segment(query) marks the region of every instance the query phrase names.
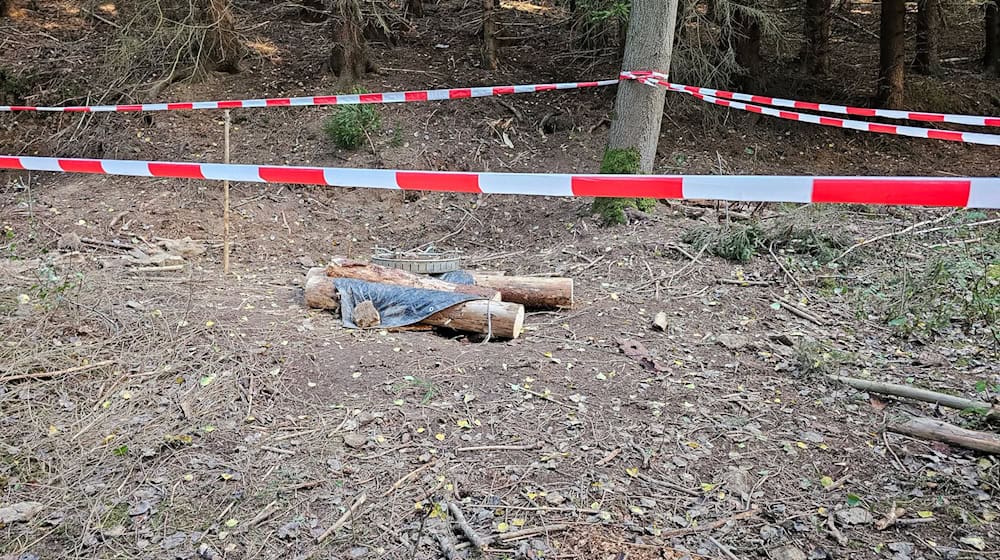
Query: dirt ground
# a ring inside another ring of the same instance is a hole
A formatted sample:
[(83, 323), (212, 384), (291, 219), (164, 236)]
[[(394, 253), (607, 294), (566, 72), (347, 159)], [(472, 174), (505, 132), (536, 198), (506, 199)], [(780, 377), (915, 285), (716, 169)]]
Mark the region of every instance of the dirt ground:
[[(996, 558), (1000, 553), (998, 458), (888, 432), (884, 426), (912, 413), (983, 429), (982, 418), (852, 390), (825, 377), (835, 373), (923, 387), (988, 400), (1000, 393), (1000, 231), (997, 212), (849, 206), (661, 203), (648, 218), (607, 229), (591, 214), (589, 200), (426, 193), (415, 200), (393, 192), (294, 186), (233, 185), (233, 274), (221, 274), (221, 188), (216, 183), (110, 177), (0, 174), (0, 377), (35, 376), (0, 383), (0, 507), (37, 501), (33, 514), (0, 523), (0, 558), (442, 558), (445, 547), (472, 558), (465, 536), (447, 529), (453, 503), (485, 544), (482, 557), (615, 559), (710, 558)], [(338, 151), (323, 135), (321, 123), (329, 108), (234, 112), (234, 162), (453, 170), (580, 171), (597, 169), (614, 91), (609, 89), (379, 108), (383, 127), (361, 151)], [(428, 243), (463, 252), (468, 268), (575, 278), (576, 302), (572, 309), (530, 312), (522, 338), (484, 341), (452, 332), (346, 331), (335, 316), (302, 305), (304, 272), (336, 255), (367, 257), (378, 247), (409, 248)], [(689, 100), (670, 100), (656, 170), (667, 173), (996, 175), (996, 149), (828, 130), (716, 111)], [(376, 49), (381, 70), (363, 83), (371, 91), (613, 76), (613, 64), (558, 54), (559, 33), (505, 52), (509, 65), (494, 75), (479, 68), (470, 7), (443, 1), (397, 46)], [(221, 160), (220, 114), (200, 113), (79, 117), (6, 116), (0, 137), (3, 152), (201, 161)], [(276, 51), (248, 63), (245, 73), (167, 89), (170, 99), (263, 97), (330, 91), (320, 46), (275, 7), (255, 33)], [(163, 240), (187, 237), (205, 248), (176, 271), (149, 273), (122, 264), (126, 244), (148, 252)], [(962, 109), (989, 115), (991, 83), (955, 66), (941, 82), (969, 90)], [(698, 239), (737, 232), (752, 238), (749, 262), (728, 261)], [(61, 41), (46, 51), (4, 43), (27, 62), (80, 46)], [(5, 25), (13, 37), (31, 34), (41, 20), (29, 18)], [(867, 64), (860, 44), (841, 45), (853, 64)], [(557, 114), (567, 125), (545, 133), (538, 123)], [(665, 331), (651, 326), (658, 312), (667, 314)], [(819, 96), (837, 86), (810, 83)], [(434, 25), (444, 13), (455, 25)]]

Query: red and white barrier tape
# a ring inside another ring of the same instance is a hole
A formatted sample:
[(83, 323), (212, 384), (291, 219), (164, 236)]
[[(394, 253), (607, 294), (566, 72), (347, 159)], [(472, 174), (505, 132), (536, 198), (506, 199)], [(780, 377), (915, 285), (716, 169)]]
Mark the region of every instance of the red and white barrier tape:
[(859, 121), (800, 113), (718, 98), (698, 92), (687, 91), (686, 86), (671, 83), (652, 77), (637, 77), (638, 81), (650, 85), (664, 87), (669, 90), (688, 94), (700, 100), (708, 103), (783, 119), (835, 127), (885, 134), (959, 142), (983, 145), (1000, 146), (1000, 135), (942, 130)]
[(414, 171), (164, 162), (0, 156), (0, 169), (10, 169), (186, 179), (226, 180), (248, 182), (302, 184), (455, 192), (553, 196), (618, 197), (647, 197), (665, 199), (691, 199), (807, 203), (846, 203), (993, 208), (1000, 208), (1000, 178), (860, 177), (758, 176), (688, 176), (573, 174), (534, 174)]
[(15, 106), (0, 106), (0, 112), (24, 111), (47, 112), (128, 112), (252, 108), (287, 106), (312, 106), (397, 103), (487, 97), (523, 93), (531, 93), (555, 90), (565, 90), (616, 85), (619, 79), (599, 81), (460, 88), (378, 93), (349, 94), (302, 97), (288, 97), (241, 100), (159, 103), (143, 104), (53, 107)]
[(928, 122), (943, 122), (974, 126), (1000, 127), (1000, 117), (905, 111), (847, 106), (802, 101), (741, 93), (672, 83), (668, 81), (668, 76), (659, 72), (638, 71), (634, 72), (623, 72), (620, 78), (639, 80), (651, 77), (659, 81), (659, 85), (665, 86), (674, 91), (681, 91), (692, 94), (699, 94), (721, 99), (739, 101), (756, 104), (862, 117), (879, 117), (897, 120), (908, 120)]

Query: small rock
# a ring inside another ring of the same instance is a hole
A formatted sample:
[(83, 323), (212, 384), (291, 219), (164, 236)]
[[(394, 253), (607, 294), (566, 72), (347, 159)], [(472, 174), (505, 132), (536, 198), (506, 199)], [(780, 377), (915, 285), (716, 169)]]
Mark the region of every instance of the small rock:
[(781, 527), (770, 525), (764, 525), (759, 531), (760, 537), (766, 542), (778, 541), (783, 540), (784, 531)]
[(547, 493), (544, 497), (546, 502), (553, 505), (557, 505), (561, 504), (565, 502), (565, 498), (560, 493), (556, 492)]
[(367, 437), (361, 434), (355, 433), (349, 433), (344, 436), (344, 442), (348, 447), (355, 448), (360, 448), (364, 446), (367, 442)]
[(213, 549), (207, 543), (203, 543), (199, 545), (197, 551), (198, 555), (206, 560), (215, 560), (218, 556), (217, 552)]
[(151, 510), (152, 506), (150, 502), (146, 500), (142, 500), (128, 509), (128, 515), (132, 516), (136, 516), (143, 515), (147, 513)]
[(300, 531), (301, 525), (299, 522), (292, 521), (281, 526), (277, 529), (277, 537), (284, 540), (290, 540), (298, 537)]
[(958, 539), (960, 543), (973, 547), (977, 550), (982, 551), (986, 549), (986, 544), (983, 538), (976, 536), (965, 536)]
[(160, 239), (160, 245), (164, 247), (168, 252), (186, 259), (202, 255), (206, 250), (205, 244), (192, 240), (189, 236), (179, 240), (167, 239)]
[(785, 545), (770, 550), (769, 555), (772, 560), (807, 560), (807, 557), (805, 553), (793, 545)]
[(360, 414), (357, 418), (358, 424), (360, 426), (364, 426), (369, 424), (375, 421), (379, 416), (366, 411)]
[(351, 558), (362, 558), (368, 554), (368, 548), (363, 546), (359, 547), (354, 547), (349, 550), (349, 554)]
[(17, 522), (26, 522), (42, 511), (44, 507), (42, 503), (29, 501), (16, 503), (9, 506), (0, 507), (0, 524), (9, 524)]
[(100, 530), (102, 536), (107, 539), (120, 537), (125, 534), (125, 528), (121, 525), (117, 525), (113, 527)]
[(716, 337), (716, 341), (721, 345), (730, 350), (738, 350), (744, 348), (749, 345), (749, 340), (746, 336), (734, 334), (721, 334)]
[(382, 322), (378, 311), (370, 300), (365, 300), (356, 305), (353, 311), (353, 322), (360, 328), (371, 328), (377, 326)]
[(825, 440), (824, 436), (815, 432), (808, 431), (800, 434), (800, 439), (812, 443), (816, 443), (816, 444), (824, 442)]
[(187, 534), (183, 532), (178, 532), (162, 539), (159, 546), (164, 550), (175, 548), (185, 543), (187, 539)]
[(666, 331), (668, 327), (668, 323), (667, 314), (664, 312), (658, 312), (655, 316), (653, 323), (653, 327), (661, 331)]
[(836, 519), (842, 523), (849, 525), (856, 525), (871, 524), (874, 520), (872, 514), (866, 509), (859, 507), (855, 507), (836, 512)]
[(61, 251), (80, 251), (83, 247), (82, 239), (74, 233), (70, 232), (61, 236), (57, 243), (57, 248)]
[(914, 545), (909, 542), (893, 542), (886, 544), (889, 550), (894, 553), (894, 558), (898, 560), (903, 560), (910, 557), (914, 550)]
[(315, 263), (313, 259), (309, 256), (303, 256), (299, 258), (298, 257), (297, 262), (306, 268), (310, 268), (315, 267)]

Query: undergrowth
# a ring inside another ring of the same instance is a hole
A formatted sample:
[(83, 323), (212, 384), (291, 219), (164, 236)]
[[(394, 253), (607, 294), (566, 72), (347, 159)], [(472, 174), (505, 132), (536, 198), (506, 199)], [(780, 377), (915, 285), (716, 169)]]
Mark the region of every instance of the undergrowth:
[[(372, 105), (356, 104), (336, 107), (331, 115), (324, 121), (323, 129), (327, 136), (339, 147), (345, 149), (356, 149), (362, 145), (367, 137), (378, 130), (381, 124), (380, 116), (376, 108)], [(352, 93), (359, 94), (368, 93), (366, 89), (356, 88)]]
[(698, 251), (705, 250), (714, 255), (734, 262), (747, 263), (762, 250), (766, 255), (768, 249), (802, 257), (802, 265), (816, 268), (826, 265), (836, 259), (849, 244), (849, 237), (841, 233), (813, 227), (802, 226), (795, 224), (784, 224), (765, 228), (756, 222), (746, 224), (727, 224), (719, 226), (701, 226), (691, 229), (683, 235), (682, 241), (691, 245)]

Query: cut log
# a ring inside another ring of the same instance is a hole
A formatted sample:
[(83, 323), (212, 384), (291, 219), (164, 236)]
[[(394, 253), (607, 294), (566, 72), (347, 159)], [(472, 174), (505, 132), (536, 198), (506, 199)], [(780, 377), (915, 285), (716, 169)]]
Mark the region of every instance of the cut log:
[(889, 424), (888, 429), (893, 432), (929, 440), (943, 442), (948, 444), (993, 454), (1000, 455), (1000, 437), (992, 434), (969, 430), (936, 420), (922, 417), (909, 418), (905, 423)]
[(339, 298), (333, 283), (324, 273), (324, 269), (320, 268), (311, 269), (307, 274), (304, 297), (306, 305), (310, 308), (330, 310), (339, 312), (340, 307)]
[[(443, 310), (425, 319), (419, 324), (449, 328), (457, 331), (487, 334), (492, 337), (514, 339), (519, 337), (522, 332), (525, 314), (523, 305), (519, 304), (484, 299), (471, 301), (456, 305)], [(340, 299), (334, 286), (334, 281), (323, 273), (323, 269), (314, 269), (320, 272), (309, 271), (305, 288), (305, 300), (307, 307), (330, 310), (339, 313), (340, 309)]]
[(520, 304), (485, 300), (476, 300), (454, 306), (437, 313), (425, 319), (422, 323), (451, 329), (459, 331), (487, 334), (493, 337), (515, 339), (519, 337), (523, 328), (524, 316), (524, 306)]
[(519, 303), (531, 308), (548, 308), (571, 307), (573, 303), (574, 291), (574, 283), (572, 278), (522, 277), (480, 273), (472, 273), (474, 281), (477, 286), (499, 290), (503, 301)]
[(335, 256), (325, 270), (327, 276), (333, 278), (351, 278), (376, 283), (390, 284), (408, 287), (469, 294), (478, 296), (497, 301), (501, 299), (500, 292), (494, 289), (470, 285), (456, 284), (420, 275), (397, 269)]
[(838, 381), (859, 390), (863, 391), (908, 398), (924, 402), (935, 404), (956, 410), (969, 411), (984, 415), (987, 420), (995, 421), (1000, 419), (1000, 406), (990, 404), (986, 402), (964, 398), (909, 386), (858, 379), (854, 378), (830, 375), (830, 379)]

